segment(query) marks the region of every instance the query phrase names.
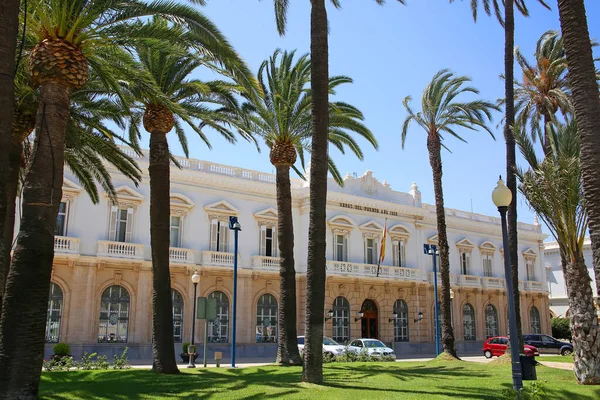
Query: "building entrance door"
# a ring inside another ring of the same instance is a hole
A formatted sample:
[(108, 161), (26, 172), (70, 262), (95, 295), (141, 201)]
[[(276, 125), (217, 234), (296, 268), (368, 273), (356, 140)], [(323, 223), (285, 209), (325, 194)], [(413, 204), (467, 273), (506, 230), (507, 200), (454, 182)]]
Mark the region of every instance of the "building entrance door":
[(369, 338), (378, 339), (378, 312), (377, 307), (372, 300), (367, 299), (363, 303), (361, 310), (363, 312), (363, 316), (361, 322), (361, 330), (362, 338)]

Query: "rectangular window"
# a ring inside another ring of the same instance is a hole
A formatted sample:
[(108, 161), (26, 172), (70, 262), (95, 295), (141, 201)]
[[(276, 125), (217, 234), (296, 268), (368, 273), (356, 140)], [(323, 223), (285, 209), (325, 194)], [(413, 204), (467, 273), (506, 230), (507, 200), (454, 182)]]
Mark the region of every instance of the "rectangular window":
[(108, 239), (112, 241), (131, 243), (132, 239), (133, 217), (133, 208), (129, 208), (113, 206), (111, 208), (109, 231)]
[(55, 230), (55, 236), (66, 236), (67, 232), (67, 222), (68, 210), (68, 206), (67, 202), (60, 202), (59, 209), (57, 218), (57, 222)]
[(229, 228), (227, 223), (222, 221), (216, 220), (211, 221), (211, 235), (210, 250), (220, 252), (228, 252), (229, 232)]
[(278, 257), (277, 236), (277, 232), (275, 228), (271, 226), (261, 225), (260, 228), (260, 255), (268, 257)]
[(365, 243), (366, 247), (365, 254), (365, 263), (368, 264), (376, 264), (377, 257), (376, 240), (371, 238), (367, 238)]
[(126, 242), (127, 222), (127, 210), (125, 209), (119, 209), (118, 213), (117, 226), (117, 231), (116, 235), (115, 240), (119, 242)]
[(179, 248), (181, 245), (181, 228), (182, 216), (171, 216), (170, 229), (170, 247)]
[(273, 251), (273, 229), (269, 227), (267, 227), (265, 231), (265, 256), (272, 257), (274, 252)]
[(406, 244), (403, 240), (393, 242), (393, 265), (399, 267), (406, 267)]
[(461, 268), (461, 274), (464, 275), (470, 275), (470, 253), (466, 252), (461, 252), (460, 254)]
[(489, 254), (484, 254), (482, 264), (483, 262), (483, 273), (485, 277), (493, 277), (493, 267), (492, 269), (493, 256)]
[(530, 281), (536, 281), (535, 272), (535, 263), (533, 259), (529, 258), (526, 259), (526, 264), (527, 280)]
[(336, 234), (335, 237), (335, 260), (338, 261), (348, 261), (347, 252), (347, 236), (342, 234)]

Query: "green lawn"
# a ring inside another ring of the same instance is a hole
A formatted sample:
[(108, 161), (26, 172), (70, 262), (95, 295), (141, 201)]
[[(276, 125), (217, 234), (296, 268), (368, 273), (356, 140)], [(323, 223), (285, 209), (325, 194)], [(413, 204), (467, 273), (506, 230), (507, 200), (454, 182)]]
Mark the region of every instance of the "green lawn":
[[(444, 398), (465, 399), (501, 399), (501, 390), (511, 386), (510, 367), (506, 366), (480, 364), (461, 361), (431, 361), (426, 362), (372, 363), (347, 363), (327, 364), (325, 368), (325, 383), (321, 385), (308, 385), (300, 382), (301, 369), (297, 367), (282, 368), (274, 366), (247, 368), (232, 370), (223, 368), (191, 371), (182, 367), (182, 374), (175, 376), (158, 376), (148, 370), (56, 372), (46, 372), (42, 374), (40, 394), (43, 399), (260, 399), (266, 398), (347, 400), (358, 399), (440, 399)], [(600, 399), (600, 388), (576, 385), (572, 372), (539, 366), (538, 379), (545, 380), (546, 399)]]
[(572, 355), (564, 356), (557, 355), (555, 356), (548, 356), (536, 357), (536, 360), (543, 363), (544, 361), (549, 362), (553, 362), (574, 363), (574, 359)]

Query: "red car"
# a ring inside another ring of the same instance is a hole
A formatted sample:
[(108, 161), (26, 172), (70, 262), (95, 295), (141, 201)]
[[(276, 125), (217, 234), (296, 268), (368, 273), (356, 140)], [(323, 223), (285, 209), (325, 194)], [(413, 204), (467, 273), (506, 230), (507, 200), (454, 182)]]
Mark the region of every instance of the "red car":
[[(487, 339), (483, 347), (483, 353), (486, 358), (491, 358), (494, 356), (502, 356), (505, 352), (507, 348), (508, 341), (508, 337), (492, 337)], [(526, 356), (539, 356), (539, 352), (537, 348), (533, 346), (525, 344), (524, 347), (524, 352)]]

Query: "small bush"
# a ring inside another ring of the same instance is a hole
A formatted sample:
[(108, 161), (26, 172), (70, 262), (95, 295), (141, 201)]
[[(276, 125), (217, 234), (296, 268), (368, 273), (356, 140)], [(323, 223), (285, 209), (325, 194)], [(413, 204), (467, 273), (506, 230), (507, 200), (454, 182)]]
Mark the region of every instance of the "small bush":
[(68, 344), (64, 343), (56, 343), (58, 344), (54, 345), (53, 350), (55, 356), (64, 357), (69, 355), (70, 353), (70, 347)]
[[(333, 358), (333, 356), (329, 362), (391, 362), (395, 362), (395, 356), (374, 356), (369, 354), (367, 350), (363, 348), (359, 354), (355, 353), (351, 351), (348, 346), (346, 346), (343, 353)], [(325, 355), (324, 357), (324, 363), (325, 361)]]
[(120, 356), (114, 355), (113, 360), (113, 369), (127, 369), (131, 368), (131, 366), (127, 357), (128, 348), (126, 347), (122, 354)]
[(558, 339), (563, 339), (571, 341), (572, 337), (570, 326), (570, 322), (569, 318), (552, 318), (551, 321), (552, 332), (552, 336)]
[(507, 389), (502, 390), (501, 395), (502, 399), (509, 400), (542, 400), (546, 399), (544, 388), (544, 384), (548, 381), (533, 381), (530, 388), (524, 387), (519, 391), (514, 390), (513, 388)]
[(47, 371), (68, 371), (74, 367), (73, 358), (68, 356), (64, 356), (60, 358), (52, 358), (49, 360), (44, 359), (43, 364), (43, 368)]

